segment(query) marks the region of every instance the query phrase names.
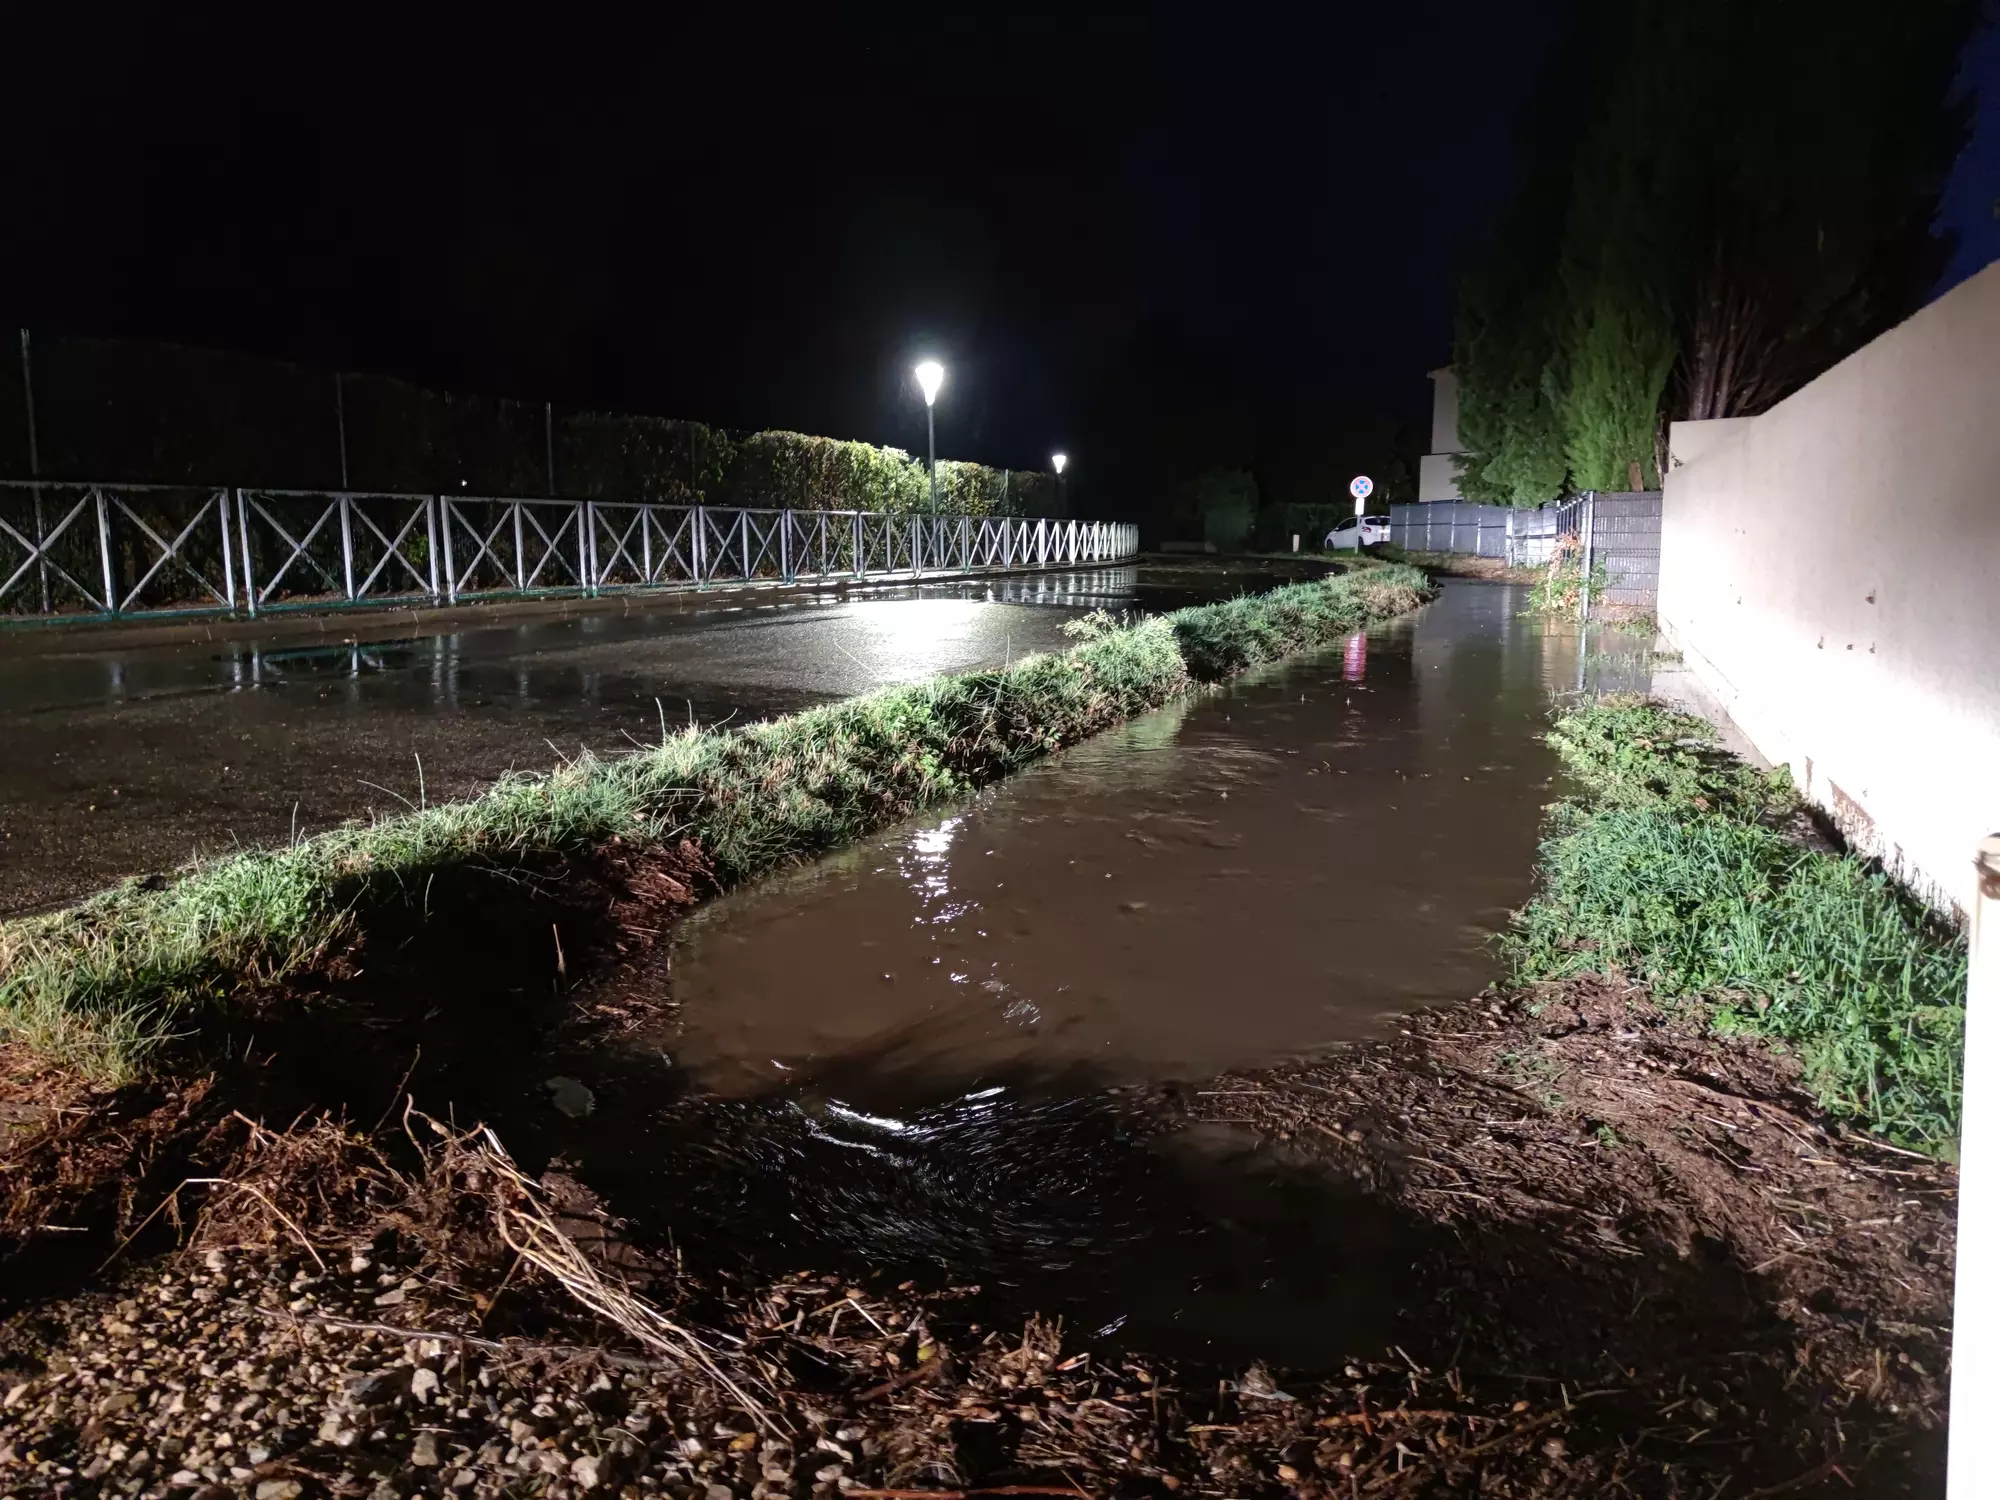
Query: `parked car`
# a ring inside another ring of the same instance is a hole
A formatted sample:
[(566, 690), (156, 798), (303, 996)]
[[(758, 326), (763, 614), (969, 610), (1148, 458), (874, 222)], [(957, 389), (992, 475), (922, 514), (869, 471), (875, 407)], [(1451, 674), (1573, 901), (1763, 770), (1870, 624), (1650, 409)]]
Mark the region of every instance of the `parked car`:
[(1390, 539), (1390, 517), (1381, 515), (1355, 516), (1341, 519), (1325, 537), (1324, 547), (1329, 550), (1359, 550), (1387, 543)]

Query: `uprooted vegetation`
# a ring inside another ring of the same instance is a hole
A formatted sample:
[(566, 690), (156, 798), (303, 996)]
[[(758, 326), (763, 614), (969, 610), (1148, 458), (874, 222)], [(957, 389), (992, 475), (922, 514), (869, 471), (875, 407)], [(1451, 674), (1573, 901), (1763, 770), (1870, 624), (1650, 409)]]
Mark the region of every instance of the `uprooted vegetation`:
[(1541, 891), (1517, 919), (1509, 946), (1517, 971), (1528, 981), (1618, 970), (1643, 979), (1658, 998), (1700, 1002), (1717, 1028), (1759, 1036), (1796, 1053), (1823, 1106), (1891, 1140), (1940, 1155), (1954, 1152), (1959, 1117), (1967, 956), (1966, 942), (1869, 862), (1820, 847), (1803, 835), (1797, 800), (1781, 773), (1761, 774), (1720, 749), (1703, 721), (1638, 701), (1617, 699), (1579, 709), (1559, 719), (1550, 740), (1591, 796), (1557, 805), (1541, 854)]
[(333, 961), (371, 921), (421, 916), (465, 873), (520, 871), (610, 845), (641, 849), (690, 843), (724, 886), (833, 848), (922, 808), (955, 798), (1203, 683), (1306, 648), (1416, 606), (1430, 590), (1419, 572), (1387, 568), (1287, 587), (1109, 630), (1064, 652), (1030, 657), (1006, 668), (937, 678), (742, 728), (665, 734), (657, 747), (613, 760), (580, 759), (545, 775), (508, 777), (481, 797), (332, 831), (282, 849), (233, 854), (169, 878), (128, 883), (61, 913), (0, 924), (0, 1036), (107, 1082), (135, 1077), (165, 1044), (221, 1005)]
[(532, 1182), (486, 1132), (455, 1131), (410, 1112), (403, 1173), (373, 1143), (326, 1125), (280, 1137), (245, 1129), (229, 1190), (189, 1224), (190, 1255), (133, 1269), (114, 1287), (0, 1330), (0, 1357), (16, 1383), (0, 1416), (0, 1479), (68, 1495), (260, 1492), (269, 1496), (642, 1494), (688, 1499), (959, 1499), (968, 1494), (1285, 1494), (1306, 1483), (1336, 1494), (1406, 1492), (1414, 1479), (1501, 1497), (1564, 1496), (1603, 1478), (1617, 1494), (1640, 1462), (1584, 1447), (1602, 1395), (1548, 1388), (1525, 1400), (1470, 1389), (1454, 1370), (1431, 1371), (1385, 1351), (1300, 1382), (1255, 1365), (1227, 1377), (1109, 1348), (1036, 1317), (988, 1322), (979, 1286), (895, 1284), (892, 1276), (789, 1273), (761, 1280), (712, 1275), (633, 1242), (584, 1186), (559, 1171)]

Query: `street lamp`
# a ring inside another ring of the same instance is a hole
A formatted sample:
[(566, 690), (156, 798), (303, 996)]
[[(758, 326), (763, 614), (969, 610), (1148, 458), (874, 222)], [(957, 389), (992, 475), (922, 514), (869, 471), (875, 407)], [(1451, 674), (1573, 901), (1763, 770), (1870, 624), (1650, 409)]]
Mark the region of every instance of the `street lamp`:
[(1058, 478), (1059, 488), (1058, 510), (1060, 515), (1066, 517), (1067, 513), (1066, 498), (1066, 481), (1063, 476), (1068, 462), (1067, 455), (1061, 452), (1052, 454), (1052, 466)]
[(945, 373), (943, 366), (934, 360), (927, 360), (916, 365), (914, 372), (926, 402), (929, 441), (930, 495), (930, 512), (935, 517), (938, 509), (935, 440), (935, 399), (944, 379)]

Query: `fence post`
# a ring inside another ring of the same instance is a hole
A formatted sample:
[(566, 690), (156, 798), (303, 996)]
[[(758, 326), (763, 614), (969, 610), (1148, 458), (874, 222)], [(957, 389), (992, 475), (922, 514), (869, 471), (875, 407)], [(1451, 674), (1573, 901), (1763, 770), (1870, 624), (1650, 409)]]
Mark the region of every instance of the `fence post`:
[(108, 501), (101, 487), (94, 487), (92, 493), (94, 498), (100, 547), (101, 568), (106, 611), (113, 614), (118, 613), (113, 571), (108, 505)]
[(353, 540), (351, 523), (350, 500), (344, 491), (337, 499), (343, 557), (343, 576), (345, 595), (350, 603), (356, 599), (355, 592), (353, 558)]
[(258, 593), (254, 578), (253, 556), (248, 528), (247, 512), (248, 506), (242, 490), (238, 487), (234, 492), (246, 602), (250, 617), (255, 618), (257, 613)]
[(552, 499), (557, 497), (553, 450), (553, 410), (551, 401), (545, 403), (545, 442), (546, 476), (548, 494)]
[(1947, 1500), (1971, 1500), (1991, 1494), (2000, 1475), (2000, 1435), (1990, 1418), (2000, 1400), (2000, 1293), (1990, 1279), (1990, 1268), (2000, 1247), (2000, 1110), (1989, 1093), (2000, 1059), (2000, 1038), (1995, 1012), (2000, 1009), (2000, 833), (1981, 840), (1975, 855), (1972, 908), (1969, 914), (1970, 964), (1965, 1020), (1955, 1294), (1950, 1390), (1953, 1413), (1987, 1419), (1953, 1421), (1948, 1436)]
[(525, 566), (524, 531), (521, 501), (511, 502), (513, 535), (516, 552), (516, 575), (517, 591), (524, 593), (527, 586), (527, 576)]
[(697, 504), (693, 510), (693, 542), (691, 554), (697, 588), (705, 588), (707, 580), (706, 554), (707, 530), (706, 507)]
[(215, 498), (220, 526), (221, 553), (225, 576), (225, 592), (228, 610), (233, 613), (236, 608), (236, 590), (232, 552), (229, 504), (229, 491), (223, 489)]
[(781, 581), (788, 583), (793, 581), (790, 559), (790, 539), (793, 512), (788, 509), (779, 511), (780, 539), (780, 559)]
[(655, 581), (652, 559), (651, 538), (653, 526), (653, 506), (642, 503), (640, 507), (639, 525), (641, 530), (643, 582), (650, 587)]
[(340, 486), (343, 492), (349, 491), (350, 485), (344, 405), (344, 373), (335, 372), (337, 430), (339, 447)]
[(434, 604), (441, 605), (444, 601), (440, 579), (439, 526), (439, 496), (430, 496), (425, 498), (425, 507), (428, 542), (427, 553), (431, 595)]
[(589, 592), (591, 572), (589, 557), (590, 540), (585, 531), (589, 518), (585, 505), (579, 504), (575, 518), (578, 525), (578, 559), (577, 566), (580, 590)]
[(1595, 492), (1587, 492), (1585, 499), (1582, 521), (1583, 539), (1582, 564), (1580, 588), (1579, 620), (1588, 622), (1591, 602), (1591, 581), (1593, 564)]
[(449, 496), (439, 496), (439, 515), (441, 526), (446, 600), (452, 604), (456, 604), (458, 577), (456, 571), (452, 535), (453, 507)]

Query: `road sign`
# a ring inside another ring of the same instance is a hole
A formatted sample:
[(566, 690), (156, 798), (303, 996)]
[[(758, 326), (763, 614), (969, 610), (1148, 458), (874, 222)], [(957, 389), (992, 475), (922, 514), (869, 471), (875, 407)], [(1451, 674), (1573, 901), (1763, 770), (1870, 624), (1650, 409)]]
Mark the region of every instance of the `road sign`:
[(1360, 515), (1365, 512), (1366, 502), (1373, 489), (1373, 482), (1366, 474), (1355, 477), (1350, 483), (1349, 490), (1355, 500), (1356, 514)]

